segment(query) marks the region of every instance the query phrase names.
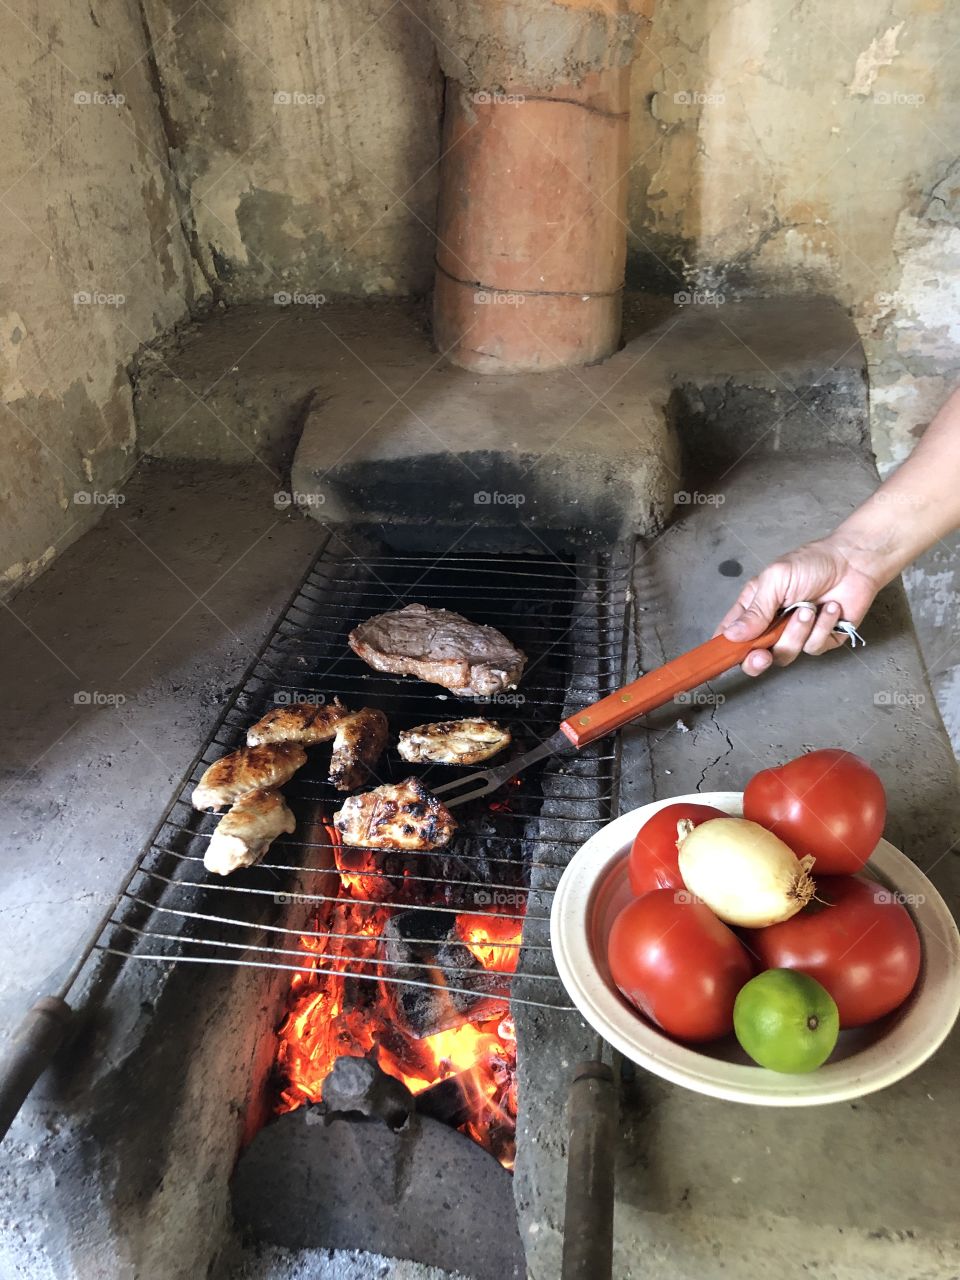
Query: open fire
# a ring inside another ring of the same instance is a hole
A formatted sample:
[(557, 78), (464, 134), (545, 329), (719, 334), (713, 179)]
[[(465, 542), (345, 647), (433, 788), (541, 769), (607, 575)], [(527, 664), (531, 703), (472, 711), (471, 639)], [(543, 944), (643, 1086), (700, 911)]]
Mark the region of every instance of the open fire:
[[(323, 1084), (339, 1056), (369, 1056), (417, 1096), (445, 1082), (456, 1091), (457, 1104), (448, 1111), (458, 1120), (457, 1127), (489, 1151), (508, 1169), (514, 1161), (516, 1116), (516, 1038), (504, 990), (491, 975), (512, 973), (517, 966), (523, 918), (517, 914), (450, 913), (439, 918), (445, 932), (443, 948), (462, 954), (463, 985), (478, 994), (466, 996), (460, 988), (443, 982), (451, 967), (430, 962), (436, 939), (419, 937), (398, 939), (397, 926), (407, 903), (429, 901), (430, 894), (418, 891), (416, 872), (404, 867), (399, 877), (382, 875), (373, 852), (343, 847), (334, 826), (326, 826), (340, 880), (339, 894), (325, 923), (316, 917), (313, 928), (300, 937), (309, 968), (292, 976), (286, 1012), (278, 1031), (277, 1066), (281, 1084), (276, 1110), (279, 1114), (322, 1099)], [(412, 1026), (400, 994), (419, 983), (429, 991), (429, 1013), (419, 1010)], [(412, 913), (415, 935), (429, 934), (428, 912)], [(403, 962), (393, 958), (402, 946)]]

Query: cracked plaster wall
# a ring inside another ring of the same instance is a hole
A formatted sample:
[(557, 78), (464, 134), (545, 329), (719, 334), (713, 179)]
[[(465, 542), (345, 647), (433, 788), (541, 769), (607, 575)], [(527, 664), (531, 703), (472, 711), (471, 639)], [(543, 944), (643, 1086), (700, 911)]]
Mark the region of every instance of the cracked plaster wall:
[[(872, 440), (882, 474), (901, 462), (940, 404), (960, 381), (960, 163), (956, 158), (960, 72), (954, 51), (960, 42), (960, 7), (943, 0), (906, 0), (877, 7), (862, 0), (848, 6), (809, 0), (785, 8), (774, 0), (747, 0), (731, 5), (690, 0), (659, 3), (634, 65), (630, 240), (633, 275), (673, 292), (683, 279), (723, 293), (823, 291), (837, 297), (855, 318), (869, 362)], [(960, 651), (952, 647), (960, 624), (960, 586), (954, 570), (957, 540), (926, 555), (905, 578), (937, 697), (956, 746), (960, 748)]]
[(259, 300), (273, 295), (402, 294), (426, 290), (431, 283), (442, 80), (429, 31), (403, 0), (323, 0), (307, 7), (294, 0), (217, 0), (212, 4), (175, 0), (145, 0), (169, 123), (172, 162), (190, 198), (200, 256), (219, 296), (229, 301)]
[(29, 581), (104, 511), (104, 496), (120, 484), (134, 462), (135, 428), (127, 364), (136, 349), (182, 317), (196, 283), (165, 166), (165, 144), (138, 11), (131, 0), (93, 0), (90, 5), (72, 6), (65, 0), (34, 1), (0, 13), (0, 63), (5, 84), (3, 115), (3, 191), (0, 197), (0, 394), (0, 597)]

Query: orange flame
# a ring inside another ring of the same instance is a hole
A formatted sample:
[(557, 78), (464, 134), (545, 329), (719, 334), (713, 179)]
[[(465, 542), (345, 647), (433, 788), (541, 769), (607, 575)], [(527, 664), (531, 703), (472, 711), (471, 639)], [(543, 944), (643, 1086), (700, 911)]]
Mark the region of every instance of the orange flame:
[(385, 900), (393, 896), (393, 887), (389, 878), (379, 873), (376, 851), (344, 845), (339, 830), (331, 823), (324, 826), (333, 852), (333, 860), (346, 893), (356, 899)]
[(457, 933), (484, 968), (495, 972), (512, 973), (516, 970), (522, 931), (520, 920), (500, 916), (486, 916), (462, 915), (457, 917)]
[[(403, 1033), (385, 1000), (380, 983), (358, 979), (359, 998), (355, 1004), (344, 1006), (346, 957), (337, 954), (337, 946), (349, 951), (350, 973), (378, 973), (378, 935), (390, 911), (385, 907), (372, 916), (366, 906), (341, 897), (336, 904), (328, 930), (302, 936), (301, 947), (318, 958), (307, 960), (311, 970), (318, 967), (326, 973), (297, 972), (291, 982), (287, 1014), (278, 1031), (277, 1065), (285, 1083), (276, 1108), (279, 1114), (321, 1099), (323, 1082), (339, 1056), (373, 1056), (382, 1069), (402, 1081), (415, 1095), (448, 1078), (456, 1076), (470, 1116), (461, 1129), (497, 1156), (506, 1167), (512, 1168), (516, 1111), (516, 1037), (510, 1017), (488, 1014), (421, 1039)], [(511, 972), (516, 966), (519, 939), (518, 921), (464, 914), (456, 918), (457, 932), (481, 965), (492, 971)], [(346, 942), (339, 934), (361, 935)]]

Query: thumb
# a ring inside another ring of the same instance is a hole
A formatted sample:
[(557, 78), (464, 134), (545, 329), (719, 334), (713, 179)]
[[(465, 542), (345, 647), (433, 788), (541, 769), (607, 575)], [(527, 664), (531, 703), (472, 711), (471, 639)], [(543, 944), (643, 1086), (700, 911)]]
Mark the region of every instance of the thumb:
[(760, 636), (772, 622), (783, 603), (788, 585), (788, 575), (781, 572), (778, 566), (772, 566), (759, 575), (753, 600), (723, 628), (723, 634), (729, 639), (738, 641), (749, 640)]

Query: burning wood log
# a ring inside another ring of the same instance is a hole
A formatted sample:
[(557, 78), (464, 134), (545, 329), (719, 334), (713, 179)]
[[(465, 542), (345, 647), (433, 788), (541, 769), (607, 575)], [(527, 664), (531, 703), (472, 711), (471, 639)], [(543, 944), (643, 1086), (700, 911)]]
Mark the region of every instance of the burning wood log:
[(454, 1076), (450, 1076), (436, 1083), (416, 1096), (415, 1109), (419, 1114), (428, 1116), (456, 1128), (465, 1124), (471, 1117), (473, 1109), (468, 1094), (466, 1078), (470, 1073), (464, 1072)]
[(466, 1021), (476, 1022), (491, 1019), (509, 1008), (509, 992), (503, 977), (487, 969), (459, 937), (455, 915), (430, 911), (400, 911), (386, 922), (381, 935), (382, 976), (386, 979), (384, 993), (392, 1009), (413, 1036), (424, 1038), (457, 1026)]

